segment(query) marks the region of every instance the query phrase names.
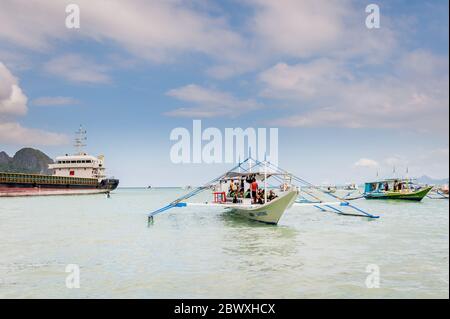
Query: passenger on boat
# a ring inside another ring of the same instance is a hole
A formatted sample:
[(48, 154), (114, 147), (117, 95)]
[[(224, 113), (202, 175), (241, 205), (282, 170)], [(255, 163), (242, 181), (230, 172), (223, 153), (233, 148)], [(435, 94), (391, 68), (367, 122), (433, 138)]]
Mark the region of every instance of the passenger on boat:
[(277, 199), (277, 196), (273, 190), (270, 190), (268, 196), (268, 201), (271, 201), (275, 199), (276, 197)]
[(384, 185), (384, 189), (386, 192), (389, 191), (389, 184), (386, 182)]
[(237, 193), (237, 187), (234, 181), (232, 180), (230, 181), (229, 192), (229, 197), (235, 197)]
[(255, 179), (251, 184), (251, 192), (253, 201), (256, 203), (257, 196), (258, 190), (258, 184)]
[(251, 174), (246, 177), (246, 182), (250, 184), (256, 181), (256, 176), (253, 174)]
[(400, 189), (399, 185), (397, 180), (395, 180), (394, 183), (394, 191), (399, 191)]
[(238, 193), (236, 192), (233, 198), (233, 203), (238, 203)]
[(257, 193), (256, 202), (257, 203), (262, 205), (263, 203), (264, 205), (264, 200), (265, 196), (264, 193), (264, 189), (259, 189)]
[(240, 193), (244, 194), (245, 190), (245, 179), (242, 177), (240, 181), (240, 185), (239, 190)]

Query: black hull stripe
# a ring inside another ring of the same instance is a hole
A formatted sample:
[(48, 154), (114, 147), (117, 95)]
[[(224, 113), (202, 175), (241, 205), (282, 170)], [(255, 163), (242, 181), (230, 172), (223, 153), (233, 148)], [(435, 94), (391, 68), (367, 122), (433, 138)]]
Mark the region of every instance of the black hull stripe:
[(95, 185), (90, 185), (68, 184), (42, 184), (38, 183), (34, 184), (24, 183), (0, 183), (0, 188), (16, 188), (31, 189), (35, 188), (48, 189), (97, 189), (113, 190), (116, 189), (118, 185), (118, 181), (116, 182), (105, 180)]

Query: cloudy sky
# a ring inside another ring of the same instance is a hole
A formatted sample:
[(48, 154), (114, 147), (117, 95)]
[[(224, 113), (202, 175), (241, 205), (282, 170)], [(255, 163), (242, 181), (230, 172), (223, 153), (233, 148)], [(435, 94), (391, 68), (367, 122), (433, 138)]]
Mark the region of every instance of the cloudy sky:
[[(80, 123), (89, 131), (88, 152), (106, 155), (109, 173), (121, 179), (123, 186), (196, 184), (208, 180), (224, 169), (225, 165), (173, 164), (170, 160), (170, 132), (177, 127), (192, 128), (192, 119), (201, 119), (204, 127), (279, 128), (279, 165), (315, 183), (341, 183), (373, 179), (378, 171), (381, 176), (390, 176), (395, 165), (398, 174), (403, 174), (408, 166), (410, 175), (443, 178), (449, 176), (449, 51), (448, 1), (376, 1), (381, 11), (380, 29), (368, 29), (365, 24), (368, 1), (246, 0), (242, 1), (180, 0), (151, 1), (89, 0), (62, 1), (46, 0), (0, 0), (0, 149), (12, 154), (24, 145), (39, 148), (53, 157), (73, 151), (71, 140)], [(78, 4), (80, 11), (80, 29), (65, 28), (66, 5), (70, 3)]]

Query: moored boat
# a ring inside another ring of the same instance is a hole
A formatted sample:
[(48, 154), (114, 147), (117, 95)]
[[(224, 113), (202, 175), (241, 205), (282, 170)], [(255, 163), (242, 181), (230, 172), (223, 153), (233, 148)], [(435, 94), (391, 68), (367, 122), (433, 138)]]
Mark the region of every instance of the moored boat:
[(326, 193), (332, 194), (336, 193), (337, 189), (337, 187), (336, 186), (328, 185), (329, 186), (324, 186), (322, 187), (322, 191)]
[(345, 190), (354, 191), (358, 190), (359, 189), (357, 184), (355, 183), (348, 183), (350, 184), (346, 184), (343, 189)]
[[(290, 208), (295, 202), (299, 193), (297, 188), (291, 183), (292, 177), (290, 173), (274, 170), (268, 168), (268, 163), (256, 162), (249, 158), (235, 168), (229, 171), (205, 185), (195, 189), (164, 207), (149, 214), (149, 222), (152, 221), (154, 216), (175, 207), (196, 206), (218, 207), (230, 212), (248, 219), (269, 224), (277, 224), (286, 210)], [(184, 201), (206, 190), (212, 191), (212, 200), (200, 203), (191, 203)], [(279, 187), (274, 187), (274, 182), (278, 183)], [(269, 178), (272, 181), (269, 188)]]
[[(207, 183), (176, 199), (165, 206), (153, 211), (148, 214), (148, 223), (152, 225), (155, 216), (175, 208), (180, 208), (188, 206), (195, 206), (215, 208), (219, 208), (252, 220), (269, 224), (277, 224), (287, 210), (293, 206), (310, 206), (318, 209), (322, 212), (329, 212), (343, 216), (363, 217), (376, 219), (380, 216), (371, 214), (330, 193), (325, 191), (301, 178), (266, 161), (256, 161), (249, 157), (231, 170)], [(187, 202), (187, 200), (205, 191), (212, 191), (212, 200), (204, 202)], [(313, 190), (326, 195), (327, 199), (322, 199), (312, 192)]]
[(366, 199), (400, 200), (421, 201), (432, 190), (433, 186), (422, 186), (415, 183), (410, 179), (386, 179), (381, 181), (371, 182), (365, 183), (365, 191), (363, 195)]
[[(229, 172), (217, 183), (213, 189), (213, 204), (223, 205), (223, 207), (231, 212), (246, 218), (253, 220), (270, 224), (277, 224), (284, 212), (292, 206), (296, 200), (298, 195), (298, 189), (291, 184), (291, 175), (275, 171), (267, 172), (267, 168), (259, 167), (263, 170), (254, 172)], [(268, 180), (282, 182), (277, 189), (268, 187)], [(255, 193), (252, 188), (254, 184), (258, 185), (259, 192)]]
[(449, 186), (450, 185), (446, 184), (444, 185), (443, 185), (438, 188), (439, 192), (440, 192), (445, 195), (449, 195)]

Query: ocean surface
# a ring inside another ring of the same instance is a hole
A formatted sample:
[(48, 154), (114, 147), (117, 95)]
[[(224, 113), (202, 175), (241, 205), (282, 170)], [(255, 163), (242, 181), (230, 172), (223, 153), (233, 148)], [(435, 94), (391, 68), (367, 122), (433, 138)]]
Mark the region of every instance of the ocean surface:
[[(147, 213), (162, 206), (182, 193), (182, 189), (118, 189), (109, 199), (102, 195), (56, 197), (0, 198), (0, 298), (7, 298), (449, 298), (449, 201), (425, 199), (420, 203), (356, 200), (354, 204), (380, 216), (378, 220), (355, 217), (345, 217), (308, 207), (294, 207), (285, 213), (278, 226), (265, 225), (225, 213), (219, 209), (200, 207), (177, 208), (156, 217), (153, 225), (147, 226)], [(79, 267), (79, 288), (68, 288), (66, 282), (73, 272), (66, 272), (67, 264)]]

